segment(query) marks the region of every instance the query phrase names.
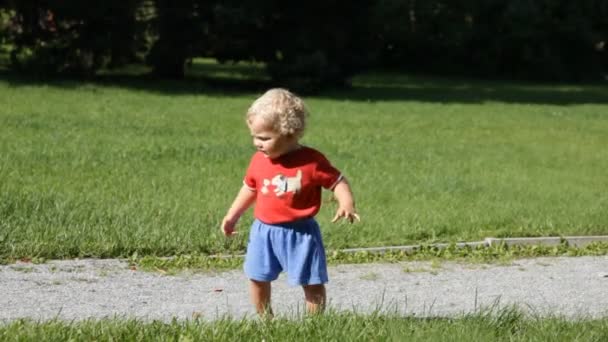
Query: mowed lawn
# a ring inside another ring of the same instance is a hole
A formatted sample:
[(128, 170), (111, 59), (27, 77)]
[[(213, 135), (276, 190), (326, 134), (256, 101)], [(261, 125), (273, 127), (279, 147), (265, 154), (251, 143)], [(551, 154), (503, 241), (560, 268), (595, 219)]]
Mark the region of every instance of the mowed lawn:
[[(439, 79), (371, 72), (355, 79), (353, 89), (303, 96), (311, 112), (308, 130), (302, 143), (322, 150), (351, 181), (362, 220), (356, 225), (330, 224), (336, 205), (326, 191), (324, 205), (318, 217), (328, 250), (341, 248), (477, 240), (487, 237), (580, 235), (608, 234), (608, 85), (557, 85)], [(11, 78), (0, 80), (0, 258), (44, 257), (51, 258), (128, 256), (132, 254), (161, 256), (194, 253), (240, 253), (246, 247), (251, 211), (239, 223), (240, 234), (228, 240), (220, 232), (219, 223), (242, 183), (244, 171), (254, 150), (243, 118), (247, 107), (264, 89), (218, 88), (196, 79), (180, 82), (129, 79), (94, 83), (70, 81), (38, 82)]]
[(608, 318), (580, 318), (572, 320), (561, 317), (545, 317), (527, 316), (516, 310), (505, 309), (495, 312), (477, 313), (448, 318), (405, 317), (391, 314), (380, 314), (362, 315), (350, 312), (332, 313), (316, 316), (275, 319), (271, 321), (248, 319), (237, 320), (229, 317), (224, 317), (212, 322), (197, 320), (180, 321), (176, 320), (148, 322), (122, 318), (68, 322), (57, 320), (38, 322), (27, 320), (19, 320), (0, 325), (0, 336), (8, 340), (25, 341), (192, 341), (396, 341), (582, 341), (605, 341), (608, 336)]

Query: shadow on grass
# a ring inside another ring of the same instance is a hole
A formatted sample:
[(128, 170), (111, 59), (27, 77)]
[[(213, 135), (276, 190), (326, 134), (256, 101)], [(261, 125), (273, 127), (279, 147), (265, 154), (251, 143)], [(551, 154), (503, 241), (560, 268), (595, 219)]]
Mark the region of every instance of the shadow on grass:
[(537, 83), (527, 82), (478, 80), (480, 79), (445, 78), (426, 76), (413, 76), (405, 74), (393, 74), (385, 72), (383, 73), (370, 73), (353, 78), (353, 88), (346, 90), (340, 90), (326, 93), (331, 97), (368, 101), (412, 101), (442, 103), (458, 103), (469, 104), (489, 102), (560, 105), (593, 104), (608, 104), (608, 83), (578, 84), (554, 83)]
[(233, 80), (221, 78), (205, 77), (190, 77), (180, 80), (174, 80), (160, 79), (151, 75), (103, 75), (87, 78), (64, 77), (51, 79), (20, 75), (10, 72), (0, 72), (0, 79), (6, 81), (9, 85), (14, 87), (37, 86), (47, 86), (65, 89), (76, 89), (86, 85), (94, 85), (102, 87), (109, 87), (129, 89), (169, 95), (206, 95), (231, 96), (254, 92), (261, 92), (272, 85), (267, 81), (261, 80)]
[[(551, 84), (502, 81), (488, 81), (467, 79), (415, 76), (399, 73), (381, 72), (379, 73), (368, 73), (354, 77), (349, 88), (328, 90), (312, 95), (305, 94), (305, 97), (311, 96), (339, 100), (366, 101), (413, 101), (439, 103), (454, 103), (471, 104), (489, 102), (560, 105), (595, 104), (608, 104), (608, 83), (582, 84)], [(114, 87), (144, 91), (176, 96), (185, 95), (233, 96), (259, 94), (269, 88), (282, 85), (271, 82), (261, 66), (233, 65), (210, 63), (197, 63), (190, 67), (186, 78), (182, 80), (169, 80), (159, 79), (140, 71), (132, 73), (108, 73), (85, 79), (70, 78), (52, 79), (43, 79), (19, 75), (6, 70), (0, 70), (0, 77), (14, 87), (43, 85), (68, 89), (76, 89), (87, 83), (103, 87)]]

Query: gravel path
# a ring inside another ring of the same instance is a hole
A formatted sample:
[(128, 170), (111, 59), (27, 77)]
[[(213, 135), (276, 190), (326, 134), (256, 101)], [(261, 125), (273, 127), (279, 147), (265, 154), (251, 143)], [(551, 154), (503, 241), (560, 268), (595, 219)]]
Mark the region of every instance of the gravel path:
[[(510, 306), (514, 304), (526, 311), (542, 315), (557, 315), (571, 317), (608, 317), (608, 256), (598, 257), (544, 258), (518, 260), (509, 265), (489, 265), (446, 263), (435, 265), (425, 262), (412, 262), (392, 264), (343, 265), (330, 267), (330, 282), (328, 286), (329, 305), (332, 309), (365, 312), (377, 310), (420, 316), (444, 316), (475, 312), (481, 308)], [(211, 274), (182, 274), (173, 276), (130, 270), (126, 262), (117, 260), (75, 260), (71, 261), (53, 261), (40, 265), (22, 263), (0, 266), (0, 322), (26, 317), (38, 320), (58, 318), (72, 320), (118, 316), (131, 318), (169, 320), (175, 317), (182, 319), (197, 317), (213, 319), (226, 314), (236, 318), (255, 316), (252, 307), (249, 303), (247, 281), (241, 270)], [(293, 315), (302, 312), (303, 295), (300, 288), (287, 286), (285, 277), (281, 276), (273, 285), (273, 306), (277, 315)]]

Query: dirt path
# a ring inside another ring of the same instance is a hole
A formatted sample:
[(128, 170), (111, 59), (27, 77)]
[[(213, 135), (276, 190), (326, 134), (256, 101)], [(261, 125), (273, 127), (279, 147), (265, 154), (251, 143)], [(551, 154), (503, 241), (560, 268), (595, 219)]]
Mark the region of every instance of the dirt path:
[[(329, 268), (330, 282), (328, 286), (329, 306), (334, 309), (370, 312), (377, 309), (419, 316), (442, 316), (469, 313), (492, 306), (501, 307), (515, 304), (527, 312), (544, 315), (553, 314), (571, 317), (584, 316), (599, 317), (608, 316), (608, 256), (598, 257), (549, 258), (518, 260), (510, 266), (445, 263), (437, 267), (429, 263), (412, 262), (392, 264), (341, 265)], [(211, 320), (225, 314), (237, 318), (254, 315), (249, 303), (247, 281), (241, 270), (212, 274), (183, 274), (172, 276), (130, 270), (126, 262), (117, 260), (75, 260), (71, 261), (52, 261), (42, 265), (18, 264), (0, 266), (0, 322), (26, 317), (41, 321), (56, 318), (75, 320), (118, 316), (132, 318), (169, 320), (174, 317), (185, 320), (196, 316)], [(283, 275), (273, 285), (273, 306), (277, 315), (293, 315), (302, 312), (302, 293), (300, 288), (288, 286)]]

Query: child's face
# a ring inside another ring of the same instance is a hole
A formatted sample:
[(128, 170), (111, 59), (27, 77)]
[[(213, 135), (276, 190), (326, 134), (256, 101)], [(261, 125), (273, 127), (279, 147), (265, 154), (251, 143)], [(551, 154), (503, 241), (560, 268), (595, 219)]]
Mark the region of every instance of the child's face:
[(253, 143), (257, 150), (265, 154), (268, 158), (273, 159), (277, 158), (284, 154), (293, 150), (298, 146), (298, 139), (294, 136), (288, 136), (282, 135), (277, 132), (265, 121), (261, 118), (257, 117), (253, 117), (247, 121), (253, 139)]

